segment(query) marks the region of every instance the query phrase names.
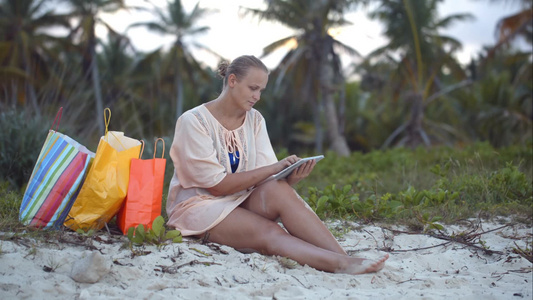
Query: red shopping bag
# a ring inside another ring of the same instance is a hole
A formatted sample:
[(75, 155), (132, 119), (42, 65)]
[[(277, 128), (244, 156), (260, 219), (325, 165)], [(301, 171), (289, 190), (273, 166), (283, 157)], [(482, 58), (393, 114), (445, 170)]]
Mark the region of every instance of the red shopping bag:
[[(153, 159), (142, 160), (142, 151), (139, 159), (132, 159), (130, 167), (130, 177), (127, 194), (125, 201), (117, 216), (117, 224), (121, 231), (126, 235), (129, 228), (142, 224), (151, 228), (153, 221), (161, 214), (163, 186), (164, 180), (166, 161), (164, 157), (165, 144), (163, 139), (159, 138), (155, 141)], [(160, 139), (163, 143), (162, 154), (161, 158), (156, 158), (156, 154), (157, 144)]]

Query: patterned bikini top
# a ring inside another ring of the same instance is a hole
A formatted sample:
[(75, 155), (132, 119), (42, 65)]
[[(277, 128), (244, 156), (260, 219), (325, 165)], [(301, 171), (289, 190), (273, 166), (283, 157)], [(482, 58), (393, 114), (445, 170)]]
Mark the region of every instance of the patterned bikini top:
[(227, 150), (229, 157), (232, 173), (235, 173), (238, 167), (240, 159), (240, 154), (239, 150), (243, 148), (240, 141), (241, 140), (236, 137), (236, 131), (226, 131), (224, 135), (225, 135), (225, 142)]
[(237, 150), (234, 156), (234, 153), (230, 152), (228, 152), (232, 173), (235, 173), (238, 167), (240, 159), (239, 158), (239, 151)]

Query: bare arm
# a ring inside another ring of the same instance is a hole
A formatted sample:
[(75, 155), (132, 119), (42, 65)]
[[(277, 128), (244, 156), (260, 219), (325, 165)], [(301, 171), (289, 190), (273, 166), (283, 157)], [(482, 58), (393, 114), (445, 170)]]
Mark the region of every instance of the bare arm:
[(207, 189), (212, 195), (216, 196), (229, 195), (249, 188), (259, 183), (274, 174), (275, 174), (299, 160), (299, 158), (294, 155), (288, 157), (273, 164), (245, 172), (233, 173), (227, 174), (221, 182), (214, 186)]

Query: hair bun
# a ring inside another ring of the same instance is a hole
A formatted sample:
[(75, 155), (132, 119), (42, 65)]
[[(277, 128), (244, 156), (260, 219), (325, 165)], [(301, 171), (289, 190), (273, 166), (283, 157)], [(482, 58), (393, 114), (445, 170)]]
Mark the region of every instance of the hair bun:
[(217, 72), (218, 74), (221, 78), (225, 78), (229, 64), (229, 62), (224, 60), (219, 63)]

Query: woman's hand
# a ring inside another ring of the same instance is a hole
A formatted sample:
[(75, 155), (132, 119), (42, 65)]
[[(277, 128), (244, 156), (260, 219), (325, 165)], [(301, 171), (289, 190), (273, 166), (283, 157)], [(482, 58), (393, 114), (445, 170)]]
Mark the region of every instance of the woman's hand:
[(273, 164), (273, 173), (271, 174), (275, 174), (279, 172), (293, 164), (300, 160), (302, 158), (300, 158), (295, 155), (291, 155)]
[(269, 177), (281, 171), (287, 167), (300, 160), (300, 158), (295, 155), (291, 155), (275, 163), (266, 166), (243, 172), (231, 173), (227, 174), (222, 180), (222, 181), (213, 187), (207, 188), (208, 192), (215, 196), (230, 195), (257, 185)]
[(313, 159), (301, 165), (288, 176), (287, 179), (288, 184), (292, 186), (308, 176), (312, 171), (314, 167), (316, 164), (316, 160)]

